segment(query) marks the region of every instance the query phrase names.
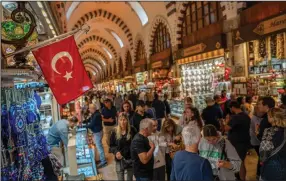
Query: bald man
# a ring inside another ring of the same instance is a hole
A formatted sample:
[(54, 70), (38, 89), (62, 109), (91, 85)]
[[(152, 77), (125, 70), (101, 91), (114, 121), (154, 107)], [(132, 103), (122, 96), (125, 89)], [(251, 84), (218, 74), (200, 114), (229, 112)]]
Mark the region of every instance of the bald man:
[(89, 122), (89, 123), (86, 127), (92, 130), (94, 137), (95, 142), (97, 150), (99, 153), (100, 158), (100, 162), (97, 166), (98, 169), (107, 166), (107, 160), (106, 162), (104, 151), (102, 142), (103, 132), (102, 119), (100, 111), (99, 113), (99, 108), (94, 104), (90, 104), (89, 106), (89, 110), (91, 114), (92, 114), (90, 118), (84, 121), (85, 122)]

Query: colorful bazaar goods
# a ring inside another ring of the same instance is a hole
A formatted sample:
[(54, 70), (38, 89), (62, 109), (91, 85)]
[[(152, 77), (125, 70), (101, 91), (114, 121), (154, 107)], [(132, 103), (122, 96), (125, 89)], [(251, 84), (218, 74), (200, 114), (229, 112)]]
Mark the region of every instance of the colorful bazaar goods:
[(43, 164), (40, 162), (51, 153), (40, 125), (40, 118), (38, 108), (41, 103), (37, 98), (39, 96), (32, 90), (26, 89), (22, 90), (16, 89), (2, 89), (1, 93), (2, 97), (1, 113), (1, 137), (1, 146), (2, 152), (1, 163), (1, 180), (10, 180), (14, 181), (23, 180), (45, 180)]

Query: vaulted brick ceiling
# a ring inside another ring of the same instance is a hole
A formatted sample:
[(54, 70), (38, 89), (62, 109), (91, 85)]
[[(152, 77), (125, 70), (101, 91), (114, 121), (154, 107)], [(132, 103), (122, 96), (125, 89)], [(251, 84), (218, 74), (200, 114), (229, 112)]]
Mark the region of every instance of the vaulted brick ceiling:
[[(111, 64), (112, 72), (118, 72), (113, 70), (115, 67), (119, 67), (119, 59), (125, 60), (126, 52), (130, 51), (133, 62), (136, 45), (137, 41), (136, 36), (145, 37), (142, 41), (146, 44), (148, 43), (150, 31), (154, 18), (159, 15), (167, 17), (166, 2), (140, 2), (140, 4), (145, 11), (148, 17), (148, 22), (143, 25), (139, 17), (128, 2), (51, 2), (57, 9), (57, 13), (61, 15), (60, 19), (63, 32), (67, 32), (80, 27), (85, 24), (90, 25), (90, 30), (87, 34), (83, 33), (75, 37), (78, 45), (79, 51), (85, 64), (89, 71), (96, 71), (96, 77), (101, 76)], [(123, 41), (123, 46), (117, 41), (112, 32), (113, 32)], [(102, 60), (105, 61), (106, 65), (103, 64)], [(92, 64), (93, 61), (97, 63)]]

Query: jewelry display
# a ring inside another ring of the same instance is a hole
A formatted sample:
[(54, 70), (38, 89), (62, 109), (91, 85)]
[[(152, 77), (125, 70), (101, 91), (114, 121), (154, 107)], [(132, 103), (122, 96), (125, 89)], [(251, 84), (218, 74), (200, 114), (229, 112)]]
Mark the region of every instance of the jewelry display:
[(182, 65), (181, 69), (182, 79), (182, 85), (184, 94), (184, 98), (189, 96), (193, 98), (194, 104), (200, 111), (206, 107), (205, 101), (206, 97), (212, 97), (216, 94), (220, 94), (221, 90), (227, 90), (229, 93), (231, 89), (229, 81), (225, 81), (225, 61), (223, 57), (214, 59)]
[(94, 155), (92, 149), (90, 149), (87, 140), (87, 130), (83, 128), (81, 128), (77, 130), (76, 137), (76, 156), (78, 167), (78, 174), (84, 173), (86, 177), (95, 176), (96, 174), (97, 176), (96, 171), (94, 164)]
[(1, 150), (2, 154), (1, 161), (1, 172), (2, 180), (13, 180), (17, 181), (22, 180), (44, 180), (44, 169), (41, 160), (47, 157), (50, 149), (47, 143), (40, 126), (40, 118), (38, 110), (39, 105), (42, 102), (35, 100), (37, 96), (33, 89), (27, 88), (22, 89), (10, 88), (1, 88), (1, 101), (2, 105), (1, 126)]

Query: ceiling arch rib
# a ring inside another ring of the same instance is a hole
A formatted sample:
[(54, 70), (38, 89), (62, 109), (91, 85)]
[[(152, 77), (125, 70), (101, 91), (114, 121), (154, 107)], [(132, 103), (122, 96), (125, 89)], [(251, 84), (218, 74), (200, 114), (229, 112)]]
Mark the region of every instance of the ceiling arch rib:
[(98, 73), (95, 68), (95, 67), (88, 64), (84, 64), (85, 69), (86, 71), (90, 71), (94, 74), (92, 75), (96, 75)]
[(112, 13), (102, 9), (98, 9), (98, 10), (91, 11), (80, 17), (76, 24), (73, 26), (72, 30), (73, 30), (80, 27), (86, 23), (88, 21), (95, 18), (100, 17), (107, 19), (118, 25), (122, 31), (123, 31), (127, 38), (130, 46), (130, 49), (133, 50), (133, 39), (132, 34), (126, 23), (119, 17), (116, 15)]
[(100, 63), (101, 62), (96, 59), (92, 57), (88, 56), (86, 57), (84, 57), (83, 60), (84, 64), (86, 62), (90, 62), (94, 64), (95, 65), (97, 65), (98, 69), (102, 71), (103, 71), (107, 68), (105, 67)]
[(91, 54), (89, 53), (95, 54), (102, 58), (105, 62), (103, 63), (108, 64), (108, 62), (109, 62), (107, 58), (103, 53), (96, 49), (90, 48), (89, 48), (85, 50), (80, 53), (80, 54), (83, 58), (86, 54)]
[(99, 36), (93, 35), (92, 35), (88, 37), (83, 40), (79, 43), (78, 42), (78, 47), (81, 48), (86, 44), (90, 42), (96, 41), (102, 43), (108, 47), (111, 51), (111, 53), (113, 53), (115, 57), (115, 59), (117, 58), (117, 54), (115, 49), (111, 43), (105, 39)]
[(91, 68), (95, 71), (93, 72), (97, 72), (98, 74), (98, 71), (95, 65), (88, 62), (86, 63), (85, 61), (84, 66), (87, 67)]

